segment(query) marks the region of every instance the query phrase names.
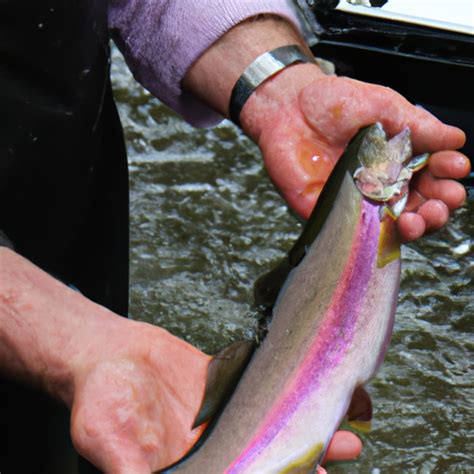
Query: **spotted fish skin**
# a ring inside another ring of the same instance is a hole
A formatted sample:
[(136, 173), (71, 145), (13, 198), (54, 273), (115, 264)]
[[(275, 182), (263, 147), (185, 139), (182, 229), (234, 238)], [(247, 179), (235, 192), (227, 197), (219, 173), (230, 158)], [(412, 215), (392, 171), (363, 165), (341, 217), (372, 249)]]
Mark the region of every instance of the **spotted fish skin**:
[[(314, 472), (335, 432), (346, 415), (354, 392), (372, 377), (382, 362), (392, 332), (400, 279), (400, 244), (396, 231), (396, 218), (389, 212), (380, 212), (386, 204), (369, 199), (360, 192), (354, 181), (354, 171), (361, 166), (358, 156), (374, 129), (370, 127), (361, 131), (348, 148), (330, 179), (297, 245), (305, 248), (300, 260), (298, 248), (290, 253), (283, 265), (290, 270), (273, 308), (273, 315), (268, 334), (253, 356), (236, 389), (204, 445), (190, 458), (176, 467), (173, 471), (205, 474), (280, 473)], [(406, 141), (410, 135), (404, 132)]]

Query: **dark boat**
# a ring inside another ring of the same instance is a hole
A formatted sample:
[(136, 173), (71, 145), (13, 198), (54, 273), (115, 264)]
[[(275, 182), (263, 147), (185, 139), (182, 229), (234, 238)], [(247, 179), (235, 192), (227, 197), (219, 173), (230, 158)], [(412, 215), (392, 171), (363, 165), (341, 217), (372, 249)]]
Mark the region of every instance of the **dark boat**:
[[(461, 151), (466, 154), (474, 166), (474, 42), (472, 18), (466, 18), (465, 24), (429, 19), (430, 14), (427, 10), (427, 18), (388, 11), (380, 7), (386, 4), (386, 0), (359, 1), (355, 0), (299, 0), (309, 27), (316, 38), (311, 45), (314, 55), (334, 62), (338, 74), (388, 86), (403, 94), (407, 99), (428, 109), (443, 121), (461, 128), (467, 133), (467, 142)], [(474, 172), (462, 181), (467, 187), (472, 199), (474, 192)], [(426, 1), (426, 10), (432, 6)]]

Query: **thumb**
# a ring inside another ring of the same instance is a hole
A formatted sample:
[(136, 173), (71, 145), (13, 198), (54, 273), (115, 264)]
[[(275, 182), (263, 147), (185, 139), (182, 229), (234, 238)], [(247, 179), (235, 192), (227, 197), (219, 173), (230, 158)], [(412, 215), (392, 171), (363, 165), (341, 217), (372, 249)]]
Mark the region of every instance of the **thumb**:
[(409, 127), (412, 133), (412, 142), (416, 153), (460, 148), (465, 143), (465, 135), (460, 129), (444, 124), (427, 111), (410, 103), (402, 96), (390, 88), (362, 82), (348, 78), (329, 76), (317, 80), (306, 86), (300, 95), (300, 105), (305, 118), (317, 133), (333, 145), (345, 146), (361, 127), (377, 122), (381, 122), (389, 136), (397, 134), (405, 127)]

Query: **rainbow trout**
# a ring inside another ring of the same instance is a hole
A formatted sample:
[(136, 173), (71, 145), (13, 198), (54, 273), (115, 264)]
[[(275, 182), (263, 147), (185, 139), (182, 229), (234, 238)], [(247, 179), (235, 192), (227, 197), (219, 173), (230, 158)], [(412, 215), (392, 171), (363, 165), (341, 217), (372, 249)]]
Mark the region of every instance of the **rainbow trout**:
[[(273, 315), (266, 338), (254, 354), (235, 390), (208, 437), (197, 451), (171, 470), (196, 474), (279, 473), (314, 472), (334, 433), (346, 416), (359, 427), (369, 424), (371, 417), (370, 399), (362, 386), (375, 374), (382, 361), (392, 332), (400, 279), (400, 243), (396, 229), (396, 221), (406, 203), (409, 181), (413, 173), (427, 162), (428, 155), (413, 158), (408, 128), (388, 141), (381, 125), (375, 124), (361, 130), (351, 142), (332, 173), (301, 236), (281, 264), (257, 283), (256, 302), (273, 306)], [(216, 358), (210, 369), (210, 383), (199, 424), (212, 412), (213, 392), (220, 392), (233, 361), (245, 361), (246, 346), (236, 345)]]

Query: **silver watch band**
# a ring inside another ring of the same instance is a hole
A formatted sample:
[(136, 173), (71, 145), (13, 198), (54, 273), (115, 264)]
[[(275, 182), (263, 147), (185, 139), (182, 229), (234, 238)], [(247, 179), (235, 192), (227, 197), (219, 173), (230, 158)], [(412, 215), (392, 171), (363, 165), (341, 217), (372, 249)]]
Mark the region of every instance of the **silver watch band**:
[(316, 63), (315, 57), (310, 56), (300, 45), (287, 45), (275, 49), (262, 54), (258, 57), (247, 67), (234, 86), (230, 99), (229, 110), (229, 114), (232, 121), (240, 126), (240, 114), (245, 103), (258, 86), (285, 68), (296, 63)]

